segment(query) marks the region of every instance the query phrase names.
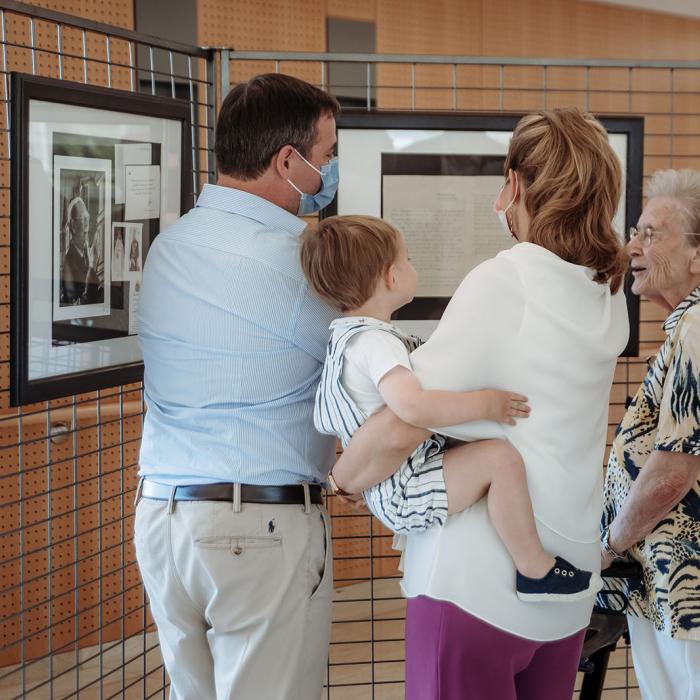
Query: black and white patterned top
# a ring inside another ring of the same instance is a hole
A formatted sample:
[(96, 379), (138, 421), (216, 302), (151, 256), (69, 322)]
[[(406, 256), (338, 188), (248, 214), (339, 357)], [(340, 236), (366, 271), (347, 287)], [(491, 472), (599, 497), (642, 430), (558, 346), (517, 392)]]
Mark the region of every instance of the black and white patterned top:
[[(633, 483), (651, 453), (655, 450), (700, 455), (700, 286), (679, 304), (666, 320), (663, 327), (667, 337), (616, 431), (609, 460), (604, 497), (603, 528), (612, 522), (628, 495)], [(700, 480), (647, 537), (630, 550), (630, 556), (643, 566), (643, 585), (628, 591), (629, 613), (649, 619), (657, 630), (677, 639), (700, 640)]]
[[(407, 335), (391, 324), (369, 317), (352, 316), (335, 319), (330, 326), (331, 335), (327, 347), (327, 354), (316, 394), (314, 410), (314, 423), (317, 431), (323, 434), (336, 435), (341, 441), (342, 447), (346, 448), (354, 432), (363, 424), (367, 417), (352, 398), (341, 380), (343, 374), (346, 346), (353, 337), (369, 330), (377, 330), (385, 332), (399, 339), (405, 346), (407, 354), (411, 352), (423, 343), (417, 336)], [(429, 439), (419, 447), (418, 452), (425, 444), (427, 449), (433, 445)]]

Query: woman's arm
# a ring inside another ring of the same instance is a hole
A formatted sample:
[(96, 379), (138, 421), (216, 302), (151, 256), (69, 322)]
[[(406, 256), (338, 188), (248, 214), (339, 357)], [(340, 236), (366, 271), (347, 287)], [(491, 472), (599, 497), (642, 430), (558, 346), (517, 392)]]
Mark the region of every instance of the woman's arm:
[(622, 553), (643, 539), (673, 510), (700, 478), (700, 456), (656, 450), (652, 453), (641, 470), (617, 516), (609, 527), (609, 544), (614, 551)]
[[(698, 428), (696, 408), (700, 403), (700, 392), (693, 378), (697, 376), (697, 369), (700, 365), (700, 317), (695, 309), (691, 309), (681, 319), (669, 371), (660, 405), (654, 449), (645, 462), (609, 530), (609, 545), (615, 551), (621, 553), (645, 538), (679, 503), (696, 484), (700, 475), (700, 456), (691, 453), (697, 451), (695, 434)], [(682, 396), (684, 401), (676, 403), (672, 400), (672, 396)], [(680, 447), (681, 451), (671, 451)]]
[(333, 468), (333, 477), (340, 488), (350, 493), (359, 493), (391, 476), (415, 449), (431, 435), (430, 431), (410, 425), (400, 420), (391, 410), (387, 408), (370, 417), (355, 433)]
[[(411, 355), (411, 361), (421, 386), (431, 390), (474, 390), (484, 385), (480, 370), (487, 359), (492, 362), (508, 339), (502, 337), (505, 329), (512, 335), (520, 327), (524, 309), (524, 291), (514, 264), (502, 258), (496, 258), (482, 264), (467, 276), (455, 294), (431, 338)], [(389, 477), (432, 432), (403, 423), (388, 407), (368, 419), (354, 435), (333, 470), (333, 475), (339, 487), (353, 493), (367, 489)], [(498, 424), (480, 422), (469, 439), (503, 436)], [(456, 438), (468, 437), (462, 427), (478, 423), (465, 423), (457, 430), (446, 431)]]

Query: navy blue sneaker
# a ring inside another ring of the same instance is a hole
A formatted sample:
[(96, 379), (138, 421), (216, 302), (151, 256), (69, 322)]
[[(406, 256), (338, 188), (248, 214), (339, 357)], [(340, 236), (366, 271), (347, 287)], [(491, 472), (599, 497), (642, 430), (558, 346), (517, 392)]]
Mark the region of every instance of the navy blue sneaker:
[(555, 557), (555, 565), (543, 578), (537, 579), (527, 577), (518, 572), (516, 582), (517, 595), (519, 599), (529, 602), (570, 602), (580, 600), (594, 595), (602, 588), (603, 582), (598, 574), (577, 568), (561, 557)]

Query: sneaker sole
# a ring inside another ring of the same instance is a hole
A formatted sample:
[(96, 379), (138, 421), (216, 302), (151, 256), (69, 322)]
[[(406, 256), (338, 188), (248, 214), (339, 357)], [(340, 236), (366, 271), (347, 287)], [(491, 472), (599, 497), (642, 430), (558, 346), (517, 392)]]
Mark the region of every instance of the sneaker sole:
[(594, 596), (603, 588), (603, 582), (601, 578), (598, 574), (593, 573), (591, 577), (590, 584), (588, 588), (577, 593), (569, 594), (526, 593), (522, 593), (516, 590), (516, 594), (519, 599), (525, 602), (575, 602), (590, 597)]

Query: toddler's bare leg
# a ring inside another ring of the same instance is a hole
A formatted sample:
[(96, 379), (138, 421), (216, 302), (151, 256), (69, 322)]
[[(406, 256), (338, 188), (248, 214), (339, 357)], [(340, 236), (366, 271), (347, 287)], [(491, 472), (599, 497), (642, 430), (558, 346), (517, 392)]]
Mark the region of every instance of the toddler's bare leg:
[(554, 558), (543, 549), (536, 528), (522, 460), (518, 451), (507, 442), (499, 440), (485, 440), (458, 446), (446, 452), (443, 464), (450, 514), (464, 510), (486, 495), (489, 513), (495, 528), (520, 572), (529, 578), (542, 578), (554, 565)]

